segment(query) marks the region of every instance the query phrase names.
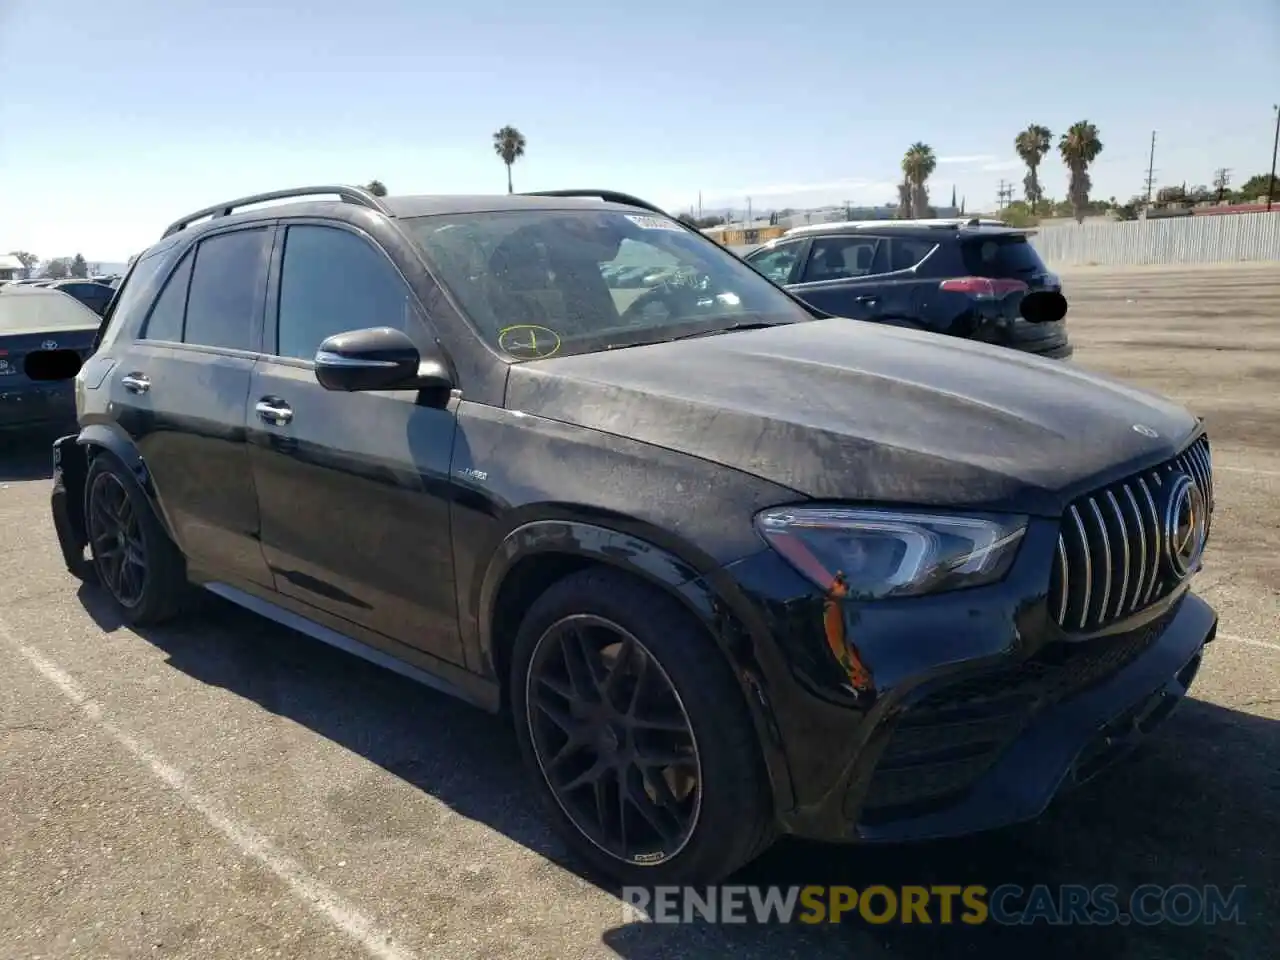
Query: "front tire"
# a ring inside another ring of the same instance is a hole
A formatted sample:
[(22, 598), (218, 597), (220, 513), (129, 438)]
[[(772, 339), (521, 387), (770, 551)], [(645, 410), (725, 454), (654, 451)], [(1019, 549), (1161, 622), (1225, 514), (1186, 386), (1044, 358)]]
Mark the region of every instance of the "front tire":
[(145, 494), (129, 470), (113, 455), (104, 451), (93, 456), (85, 478), (85, 521), (93, 570), (120, 618), (128, 624), (139, 626), (159, 623), (177, 615), (187, 591), (184, 559), (159, 522)]
[(773, 836), (770, 795), (751, 720), (730, 669), (714, 642), (672, 598), (647, 583), (605, 567), (576, 573), (555, 584), (532, 605), (518, 630), (510, 670), (512, 713), (521, 752), (551, 820), (576, 854), (598, 871), (626, 885), (713, 884), (763, 852)]

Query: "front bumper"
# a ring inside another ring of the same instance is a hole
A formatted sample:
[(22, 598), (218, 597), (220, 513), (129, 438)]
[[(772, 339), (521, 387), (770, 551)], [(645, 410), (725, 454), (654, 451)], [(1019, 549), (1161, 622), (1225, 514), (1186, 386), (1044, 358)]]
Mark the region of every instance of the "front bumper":
[(1067, 640), (1047, 618), (1044, 599), (1055, 524), (1036, 523), (1029, 529), (1022, 558), (1004, 582), (989, 587), (900, 601), (844, 605), (845, 635), (861, 669), (845, 677), (823, 634), (823, 599), (770, 550), (727, 567), (755, 612), (743, 619), (769, 632), (756, 638), (757, 685), (771, 715), (776, 747), (786, 759), (795, 803), (778, 811), (779, 828), (789, 834), (830, 841), (908, 841), (966, 834), (1035, 818), (1061, 790), (1087, 779), (1124, 754), (1171, 713), (1194, 680), (1204, 645), (1213, 639), (1218, 617), (1204, 601), (1184, 591), (1158, 602), (1106, 636)]

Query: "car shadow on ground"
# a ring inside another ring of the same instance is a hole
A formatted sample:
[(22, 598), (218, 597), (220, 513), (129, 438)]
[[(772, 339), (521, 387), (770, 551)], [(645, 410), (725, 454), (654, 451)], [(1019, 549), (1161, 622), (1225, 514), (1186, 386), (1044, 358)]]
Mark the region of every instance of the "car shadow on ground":
[[(727, 883), (758, 885), (985, 885), (1117, 885), (1121, 901), (1140, 884), (1246, 887), (1241, 925), (1069, 926), (870, 925), (855, 916), (838, 925), (662, 924), (623, 921), (603, 934), (605, 945), (620, 956), (642, 960), (695, 957), (901, 957), (910, 960), (1034, 953), (1037, 959), (1255, 958), (1270, 955), (1280, 926), (1280, 870), (1270, 849), (1280, 832), (1280, 723), (1192, 699), (1135, 756), (1073, 793), (1032, 824), (960, 840), (887, 848), (844, 848), (797, 842), (783, 842)], [(208, 596), (200, 595), (196, 610), (174, 624), (137, 632), (165, 653), (171, 666), (202, 682), (222, 687), (343, 746), (434, 797), (467, 818), (480, 821), (579, 875), (586, 875), (533, 810), (509, 723)], [(107, 631), (120, 628), (98, 588), (85, 583), (79, 597), (95, 621)], [(586, 878), (616, 895), (619, 889), (590, 876)]]
[(48, 479), (52, 477), (52, 444), (59, 437), (75, 431), (75, 424), (67, 426), (32, 430), (0, 432), (0, 483)]

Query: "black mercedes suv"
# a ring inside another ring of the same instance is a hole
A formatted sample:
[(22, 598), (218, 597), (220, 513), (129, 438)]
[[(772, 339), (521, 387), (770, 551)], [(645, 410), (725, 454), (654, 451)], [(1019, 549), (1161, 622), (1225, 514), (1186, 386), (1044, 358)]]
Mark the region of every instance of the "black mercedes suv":
[[(353, 187), (320, 187), (248, 197), (184, 217), (134, 263), (104, 318), (96, 351), (75, 375), (80, 433), (56, 441), (52, 512), (69, 568), (95, 575), (125, 620), (141, 625), (179, 614), (189, 584), (494, 711), (509, 709), (533, 786), (568, 843), (593, 867), (629, 883), (713, 882), (753, 858), (779, 833), (868, 843), (959, 834), (1035, 817), (1062, 787), (1088, 778), (1160, 722), (1187, 691), (1218, 619), (1189, 589), (1208, 536), (1213, 493), (1208, 441), (1197, 418), (1164, 399), (1063, 364), (973, 342), (820, 315), (711, 241), (636, 198), (599, 190), (522, 196), (376, 197)], [(662, 279), (645, 287), (608, 283), (634, 266)]]
[(1029, 240), (1032, 231), (1010, 227), (998, 221), (960, 218), (937, 220), (837, 222), (798, 227), (744, 256), (747, 262), (815, 307), (832, 315), (910, 327), (997, 344), (1059, 360), (1073, 355), (1065, 319), (1068, 306), (1059, 277), (1048, 269)]

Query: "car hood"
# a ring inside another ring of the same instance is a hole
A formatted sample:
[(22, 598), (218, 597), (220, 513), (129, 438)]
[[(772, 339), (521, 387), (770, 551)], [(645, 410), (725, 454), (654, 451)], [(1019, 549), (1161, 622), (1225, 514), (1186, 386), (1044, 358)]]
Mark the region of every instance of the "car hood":
[(507, 408), (658, 445), (753, 474), (813, 498), (1007, 510), (1054, 517), (1078, 494), (1179, 452), (1198, 431), (1198, 420), (1183, 408), (1161, 397), (1065, 363), (960, 339), (842, 319), (821, 320), (512, 365), (508, 383)]

